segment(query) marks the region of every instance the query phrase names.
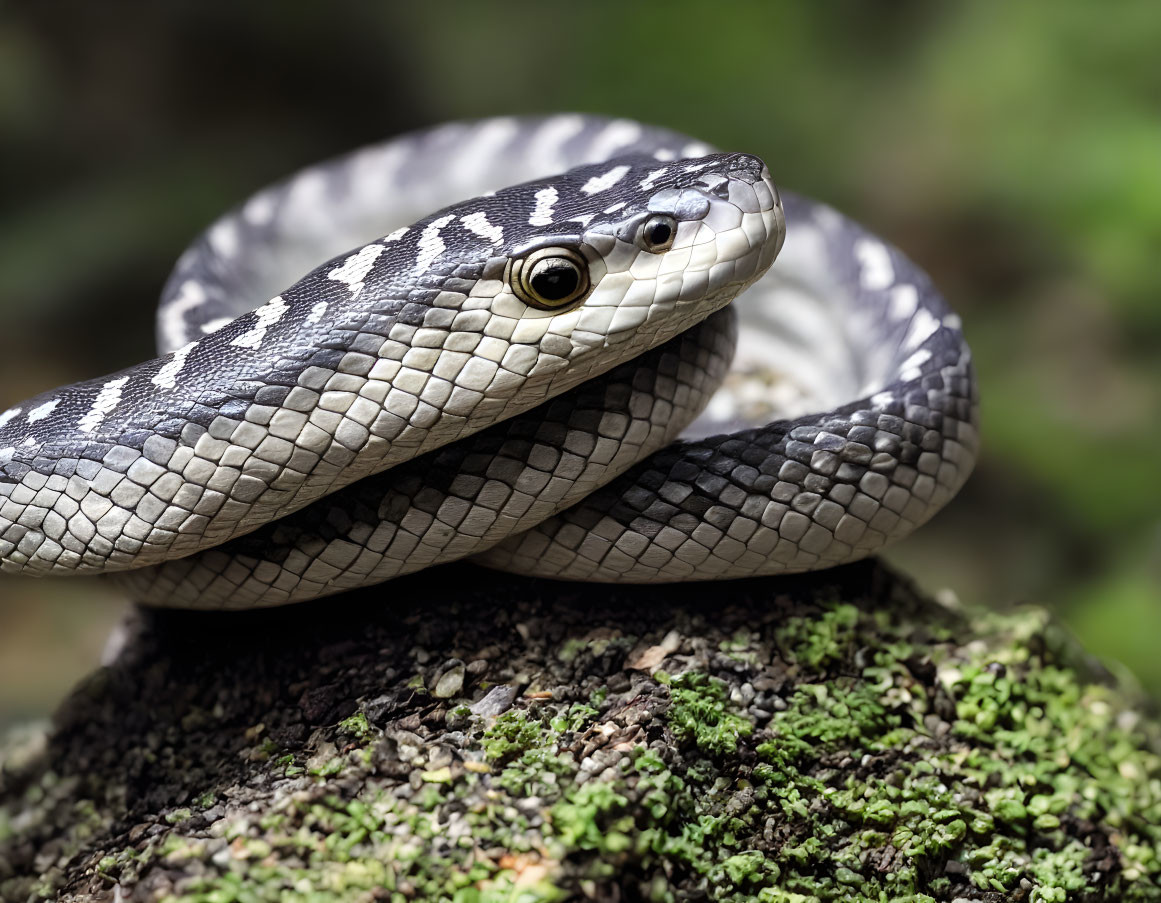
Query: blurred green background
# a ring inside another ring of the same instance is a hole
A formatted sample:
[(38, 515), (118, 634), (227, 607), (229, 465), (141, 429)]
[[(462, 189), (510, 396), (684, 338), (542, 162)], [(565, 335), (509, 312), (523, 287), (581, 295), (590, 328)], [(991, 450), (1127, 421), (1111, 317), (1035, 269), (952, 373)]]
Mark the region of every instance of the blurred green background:
[[(0, 6), (0, 409), (50, 386), (103, 374), (152, 355), (152, 302), (172, 262), (201, 226), (255, 189), (303, 165), (403, 130), (458, 117), (574, 109), (630, 116), (684, 130), (726, 148), (762, 154), (781, 183), (831, 202), (899, 245), (931, 272), (963, 319), (981, 371), (985, 456), (975, 476), (953, 506), (889, 556), (931, 589), (949, 587), (963, 599), (999, 607), (1030, 600), (1052, 606), (1094, 652), (1129, 666), (1153, 692), (1161, 694), (1161, 298), (1161, 65), (1161, 7), (1156, 3), (930, 4), (617, 3), (237, 4), (171, 1), (108, 6), (80, 2)], [(0, 580), (0, 724), (45, 713), (93, 662), (123, 603), (98, 582)]]

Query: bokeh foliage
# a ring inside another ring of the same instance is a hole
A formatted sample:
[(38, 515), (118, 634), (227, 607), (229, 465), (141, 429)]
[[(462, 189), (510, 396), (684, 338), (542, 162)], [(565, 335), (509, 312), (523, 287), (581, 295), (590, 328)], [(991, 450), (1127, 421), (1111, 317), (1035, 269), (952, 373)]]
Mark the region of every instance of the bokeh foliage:
[[(832, 202), (899, 245), (931, 272), (966, 322), (982, 379), (985, 457), (976, 476), (955, 505), (891, 556), (928, 585), (998, 606), (1029, 598), (1055, 606), (1094, 652), (1125, 662), (1155, 691), (1161, 691), (1161, 564), (1161, 478), (1161, 307), (1157, 266), (1161, 244), (1161, 69), (1156, 64), (1161, 8), (1147, 0), (1109, 6), (1076, 0), (1023, 4), (838, 3), (492, 4), (231, 4), (172, 0), (155, 4), (2, 4), (0, 14), (0, 407), (50, 386), (117, 369), (149, 354), (151, 305), (170, 265), (199, 227), (250, 191), (304, 164), (393, 133), (454, 117), (574, 109), (627, 115), (683, 129), (724, 147), (761, 153), (782, 183)], [(112, 596), (7, 580), (0, 584), (0, 715), (44, 710), (88, 660), (81, 654), (72, 669), (29, 649), (57, 650), (67, 640), (53, 624), (109, 620), (119, 608)], [(58, 663), (40, 675), (29, 661)]]

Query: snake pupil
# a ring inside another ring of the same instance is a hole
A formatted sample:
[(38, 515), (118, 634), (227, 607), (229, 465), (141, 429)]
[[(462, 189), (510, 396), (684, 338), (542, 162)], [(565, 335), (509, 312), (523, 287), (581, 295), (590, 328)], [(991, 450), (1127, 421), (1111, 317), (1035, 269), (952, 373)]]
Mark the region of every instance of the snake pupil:
[(557, 301), (567, 298), (577, 290), (579, 283), (579, 274), (571, 264), (563, 263), (552, 265), (545, 265), (539, 268), (534, 272), (530, 281), (532, 289), (542, 298), (548, 301)]
[(666, 215), (656, 215), (649, 219), (644, 225), (641, 232), (642, 242), (646, 250), (656, 253), (668, 250), (674, 240), (677, 224), (673, 217)]
[(649, 239), (650, 243), (654, 245), (662, 245), (668, 242), (672, 231), (670, 227), (667, 223), (661, 222), (653, 225), (650, 230)]
[(513, 292), (518, 298), (533, 307), (543, 310), (561, 311), (585, 296), (590, 287), (586, 261), (576, 250), (564, 247), (550, 247), (534, 251), (526, 257), (513, 260), (506, 276)]

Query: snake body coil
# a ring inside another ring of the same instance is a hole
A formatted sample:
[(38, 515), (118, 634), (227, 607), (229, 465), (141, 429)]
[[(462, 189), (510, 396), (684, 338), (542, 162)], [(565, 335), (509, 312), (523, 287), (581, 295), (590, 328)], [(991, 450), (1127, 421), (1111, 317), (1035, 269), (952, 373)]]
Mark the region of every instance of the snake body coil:
[[(260, 193), (210, 227), (179, 261), (158, 309), (161, 357), (98, 380), (54, 390), (0, 413), (0, 571), (34, 574), (109, 573), (137, 599), (149, 604), (241, 608), (312, 599), (472, 554), (491, 566), (554, 577), (635, 582), (720, 578), (809, 570), (865, 557), (921, 525), (959, 489), (973, 465), (977, 446), (975, 385), (958, 319), (907, 258), (822, 204), (778, 192), (760, 159), (719, 152), (681, 135), (623, 120), (564, 115), (456, 124), (408, 135), (313, 168)], [(740, 309), (738, 360), (727, 375), (736, 330), (733, 308)]]

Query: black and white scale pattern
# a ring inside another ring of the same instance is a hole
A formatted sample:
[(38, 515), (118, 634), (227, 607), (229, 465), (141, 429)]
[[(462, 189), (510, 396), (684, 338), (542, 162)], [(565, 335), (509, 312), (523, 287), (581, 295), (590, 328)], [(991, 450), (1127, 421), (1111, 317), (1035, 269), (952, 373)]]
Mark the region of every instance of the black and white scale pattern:
[(510, 535), (533, 526), (576, 501), (643, 458), (667, 445), (702, 411), (726, 374), (736, 340), (736, 316), (728, 307), (666, 343), (527, 412), (501, 422), (466, 441), (454, 443), (349, 486), (289, 516), (207, 552), (114, 576), (135, 599), (167, 599), (170, 604), (200, 608), (272, 605), (318, 597), (383, 580), (484, 551)]
[[(403, 137), (312, 168), (258, 194), (213, 225), (182, 257), (163, 293), (157, 329), (163, 357), (106, 378), (46, 393), (0, 414), (0, 569), (28, 573), (124, 572), (117, 578), (143, 602), (200, 607), (249, 607), (312, 598), (491, 548), (484, 562), (534, 573), (599, 580), (705, 579), (821, 567), (869, 554), (930, 517), (962, 485), (976, 456), (975, 401), (970, 359), (955, 317), (906, 258), (823, 206), (792, 198), (787, 258), (766, 273), (783, 240), (783, 212), (762, 162), (629, 121), (564, 115), (455, 124)], [(509, 262), (545, 245), (576, 249), (588, 264), (593, 289), (580, 305), (561, 314), (529, 308), (504, 283)], [(730, 376), (695, 430), (749, 426), (736, 434), (664, 447), (697, 413), (722, 375), (727, 320), (709, 316), (757, 280), (740, 301), (742, 374)], [(642, 246), (638, 227), (657, 212), (679, 221), (673, 249), (654, 254)], [(751, 401), (765, 397), (770, 416), (795, 410), (784, 389), (801, 381), (796, 403), (828, 412), (759, 426)], [(788, 362), (789, 381), (770, 380), (778, 361)]]
[[(846, 359), (865, 394), (824, 412), (671, 444), (568, 510), (482, 555), (481, 561), (497, 568), (571, 579), (640, 582), (701, 580), (804, 571), (829, 567), (866, 557), (914, 531), (952, 498), (972, 471), (978, 448), (976, 384), (958, 316), (949, 310), (927, 276), (902, 254), (826, 206), (783, 191), (788, 233), (783, 280), (814, 280), (845, 323)], [(761, 307), (748, 324), (743, 313), (743, 328), (761, 329)]]

